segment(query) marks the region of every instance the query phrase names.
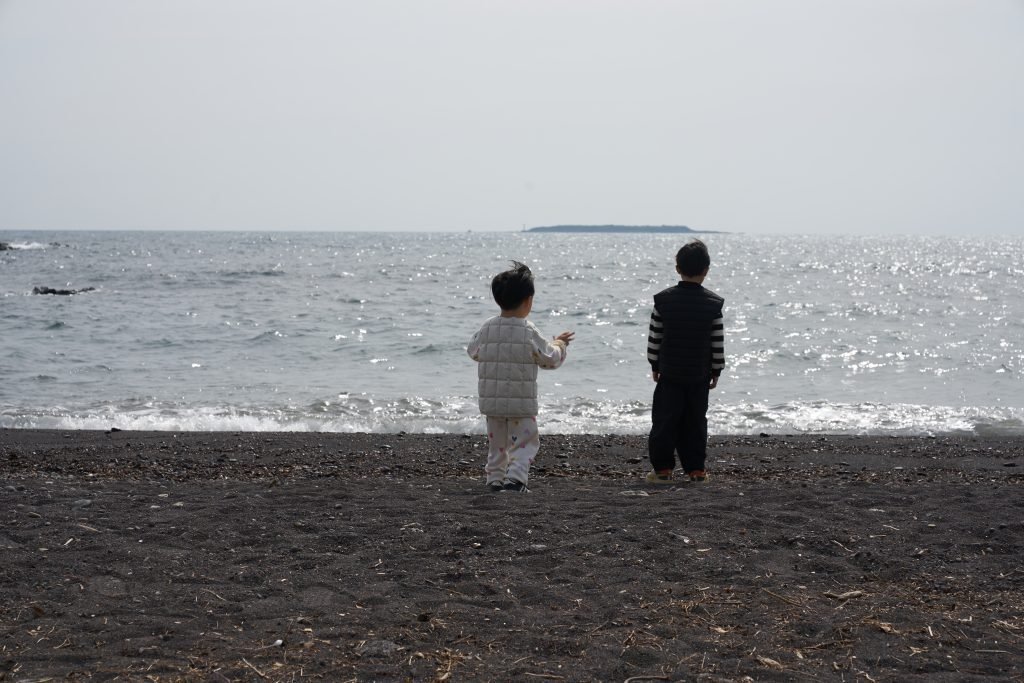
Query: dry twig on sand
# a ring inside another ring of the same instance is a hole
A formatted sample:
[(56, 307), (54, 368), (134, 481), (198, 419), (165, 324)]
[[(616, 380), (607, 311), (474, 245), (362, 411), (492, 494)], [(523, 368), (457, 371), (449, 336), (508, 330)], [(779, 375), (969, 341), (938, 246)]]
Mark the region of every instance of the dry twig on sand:
[(823, 593), (824, 596), (841, 601), (846, 601), (853, 598), (863, 597), (865, 593), (859, 590), (854, 590), (839, 594), (829, 591)]
[(243, 657), (241, 660), (245, 665), (251, 669), (258, 675), (262, 678), (266, 679), (267, 677), (266, 675), (250, 663)]

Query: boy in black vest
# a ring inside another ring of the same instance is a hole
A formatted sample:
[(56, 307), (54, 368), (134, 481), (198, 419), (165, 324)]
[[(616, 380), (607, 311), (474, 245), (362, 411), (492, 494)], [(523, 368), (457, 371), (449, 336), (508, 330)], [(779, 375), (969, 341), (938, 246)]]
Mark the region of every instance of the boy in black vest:
[(711, 266), (706, 244), (696, 239), (680, 248), (676, 256), (676, 269), (681, 278), (679, 284), (655, 294), (648, 341), (648, 359), (651, 363), (653, 380), (657, 383), (654, 393), (651, 431), (649, 437), (649, 456), (653, 471), (646, 476), (649, 483), (672, 484), (676, 452), (679, 457), (683, 470), (692, 483), (706, 482), (707, 412), (710, 389), (716, 388), (724, 363), (723, 298), (701, 286)]

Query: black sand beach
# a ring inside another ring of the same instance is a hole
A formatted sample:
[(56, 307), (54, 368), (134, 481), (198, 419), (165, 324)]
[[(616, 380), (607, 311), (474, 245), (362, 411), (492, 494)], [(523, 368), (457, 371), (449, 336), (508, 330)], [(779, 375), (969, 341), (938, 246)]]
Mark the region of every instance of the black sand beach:
[(276, 433), (164, 433), (1, 430), (0, 446), (0, 680), (493, 681), (907, 681), (1024, 680), (1024, 446), (1019, 438), (713, 437), (707, 485), (653, 488), (640, 482), (647, 468), (644, 436), (544, 436), (529, 495), (486, 493), (480, 477), (486, 444), (482, 436)]

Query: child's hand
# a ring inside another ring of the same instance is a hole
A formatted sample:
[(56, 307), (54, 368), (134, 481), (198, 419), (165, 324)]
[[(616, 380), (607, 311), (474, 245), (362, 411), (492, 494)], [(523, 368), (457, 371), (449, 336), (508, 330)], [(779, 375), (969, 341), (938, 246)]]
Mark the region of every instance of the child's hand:
[(570, 342), (574, 340), (574, 333), (566, 331), (558, 335), (555, 339), (564, 342), (568, 346)]

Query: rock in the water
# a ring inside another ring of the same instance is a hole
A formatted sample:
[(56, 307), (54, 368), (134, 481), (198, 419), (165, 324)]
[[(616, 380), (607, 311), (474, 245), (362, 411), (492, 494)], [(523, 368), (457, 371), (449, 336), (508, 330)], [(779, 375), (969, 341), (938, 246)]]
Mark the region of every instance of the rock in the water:
[(67, 296), (86, 292), (95, 291), (95, 287), (88, 287), (80, 289), (56, 289), (48, 287), (34, 287), (32, 293), (40, 295), (60, 295)]

